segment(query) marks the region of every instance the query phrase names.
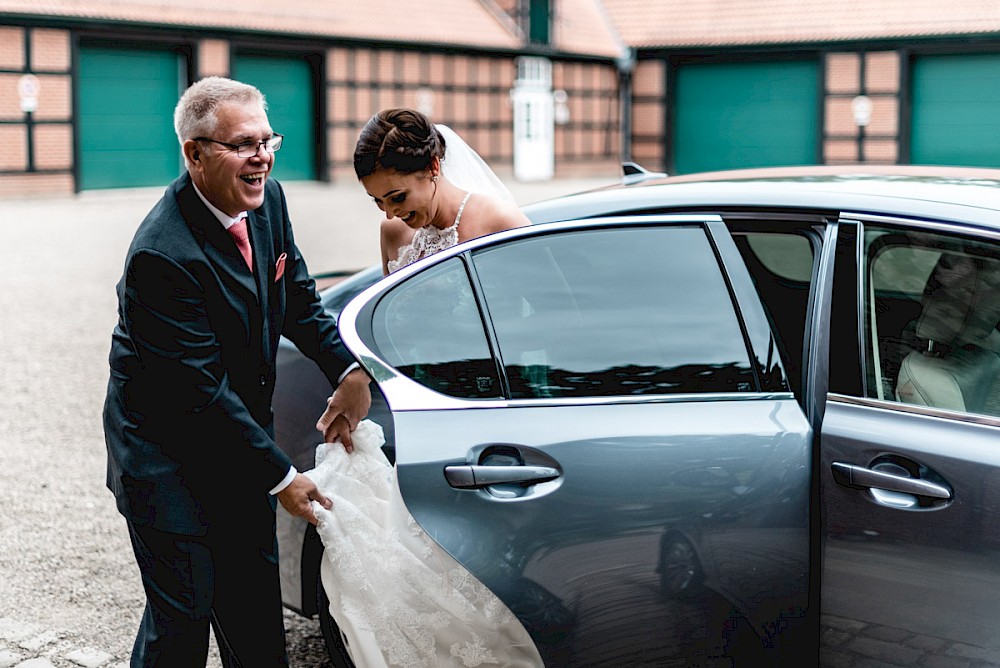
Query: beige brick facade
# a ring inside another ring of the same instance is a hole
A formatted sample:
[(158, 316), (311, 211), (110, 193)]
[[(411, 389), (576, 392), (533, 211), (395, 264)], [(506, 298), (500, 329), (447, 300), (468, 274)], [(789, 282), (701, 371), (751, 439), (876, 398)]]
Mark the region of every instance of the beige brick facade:
[(0, 154), (0, 170), (22, 170), (27, 169), (27, 133), (25, 125), (0, 125), (0, 144), (5, 148)]
[(36, 72), (66, 72), (70, 67), (70, 33), (64, 30), (34, 29), (31, 32), (31, 69)]
[[(73, 45), (83, 39), (108, 39), (108, 30), (95, 28), (92, 19), (126, 22), (112, 32), (124, 43), (171, 45), (190, 54), (194, 77), (231, 74), (230, 54), (246, 49), (288, 51), (290, 43), (305, 43), (319, 57), (326, 80), (320, 83), (321, 137), (325, 147), (320, 179), (353, 178), (353, 144), (363, 123), (377, 110), (395, 105), (418, 108), (439, 122), (449, 124), (499, 170), (513, 168), (513, 109), (510, 93), (516, 76), (519, 49), (534, 53), (514, 19), (523, 21), (524, 2), (468, 3), (459, 7), (467, 21), (436, 22), (435, 27), (451, 31), (427, 42), (411, 41), (431, 33), (414, 30), (409, 21), (378, 26), (379, 36), (362, 32), (370, 24), (361, 3), (333, 10), (319, 2), (309, 10), (317, 12), (315, 32), (296, 32), (292, 22), (278, 26), (251, 12), (236, 25), (224, 23), (231, 10), (208, 3), (222, 17), (214, 24), (179, 23), (172, 10), (125, 1), (104, 7), (108, 15), (88, 15), (84, 3), (74, 3), (74, 13), (50, 15), (48, 21), (0, 26), (0, 194), (54, 187), (72, 191), (74, 185), (74, 134), (79, 131), (73, 115), (74, 80)], [(981, 27), (982, 39), (999, 41), (993, 19), (970, 5), (953, 18), (964, 26), (953, 38), (940, 35), (938, 16), (920, 18), (898, 0), (890, 0), (894, 14), (878, 3), (869, 3), (842, 26), (820, 20), (829, 3), (804, 1), (802, 21), (773, 22), (766, 9), (743, 0), (726, 3), (685, 3), (681, 10), (667, 12), (678, 0), (600, 0), (608, 13), (599, 19), (616, 27), (603, 35), (589, 17), (596, 0), (561, 0), (553, 4), (552, 87), (561, 97), (554, 134), (556, 175), (604, 171), (622, 159), (625, 144), (632, 160), (661, 172), (672, 160), (670, 145), (672, 92), (667, 90), (669, 63), (700, 54), (739, 58), (748, 46), (779, 55), (784, 50), (807, 54), (822, 65), (820, 162), (829, 164), (892, 163), (907, 157), (906, 63), (913, 42), (934, 35), (933, 49), (942, 50), (942, 39), (950, 39), (958, 50), (969, 48), (967, 36)], [(17, 85), (26, 74), (36, 76), (40, 89), (36, 107), (30, 114), (22, 110)], [(622, 42), (640, 50), (628, 80), (629, 100), (623, 100), (617, 59), (625, 55)], [(513, 18), (486, 16), (491, 38), (477, 43), (467, 27), (499, 8)], [(868, 97), (872, 106), (868, 125), (857, 124), (852, 103), (859, 96)], [(865, 12), (877, 12), (883, 20), (866, 23), (857, 19)], [(907, 33), (890, 32), (905, 18)], [(137, 27), (140, 21), (158, 25), (154, 30)], [(985, 52), (1000, 48), (991, 42), (982, 47)], [(270, 28), (281, 28), (281, 34), (267, 35)], [(64, 6), (69, 0), (53, 0), (54, 5)]]
[(56, 125), (36, 125), (33, 129), (33, 140), (35, 155), (35, 164), (38, 169), (45, 170), (68, 170), (72, 168), (72, 128), (66, 124), (58, 124)]
[(13, 73), (0, 73), (0, 121), (22, 121), (25, 113), (21, 110), (18, 89), (18, 83), (22, 75)]
[[(327, 154), (330, 179), (353, 178), (353, 147), (362, 126), (378, 110), (393, 106), (405, 106), (419, 109), (438, 122), (449, 125), (499, 170), (511, 170), (513, 151), (513, 109), (510, 96), (517, 70), (514, 56), (484, 56), (367, 48), (338, 47), (327, 50)], [(554, 62), (552, 88), (566, 91), (570, 115), (568, 124), (555, 126), (556, 171), (571, 173), (583, 165), (618, 162), (620, 151), (617, 80), (615, 67), (605, 63)]]
[[(50, 192), (73, 192), (72, 86), (71, 33), (66, 30), (0, 26), (0, 147), (0, 196)], [(24, 77), (35, 77), (38, 89), (35, 108), (29, 112), (22, 109), (22, 101), (19, 86)]]
[(868, 94), (885, 93), (894, 94), (898, 92), (900, 84), (900, 54), (894, 50), (887, 52), (870, 52), (866, 54), (866, 62), (865, 85)]
[(72, 88), (71, 77), (67, 74), (39, 74), (40, 93), (38, 97), (38, 106), (33, 118), (37, 121), (48, 121), (53, 120), (70, 122), (72, 114), (71, 110), (72, 106), (71, 94)]
[(24, 43), (26, 30), (20, 27), (6, 26), (0, 26), (0, 68), (15, 70), (23, 70), (25, 65), (25, 52)]
[(228, 77), (230, 73), (230, 60), (229, 43), (224, 40), (211, 39), (198, 41), (198, 62), (199, 76), (203, 77), (212, 76), (221, 76)]
[(665, 165), (666, 97), (666, 62), (661, 59), (639, 61), (632, 75), (631, 154), (633, 160), (649, 170), (663, 170)]
[(860, 89), (860, 55), (855, 53), (833, 53), (828, 56), (826, 62), (826, 93), (841, 94), (856, 94)]
[[(824, 101), (824, 130), (823, 161), (828, 164), (892, 164), (897, 162), (899, 154), (899, 97), (900, 55), (899, 51), (876, 51), (870, 52), (829, 53), (825, 61), (826, 97)], [(856, 122), (853, 104), (858, 95), (867, 97), (871, 105), (871, 113), (867, 125), (861, 126)]]

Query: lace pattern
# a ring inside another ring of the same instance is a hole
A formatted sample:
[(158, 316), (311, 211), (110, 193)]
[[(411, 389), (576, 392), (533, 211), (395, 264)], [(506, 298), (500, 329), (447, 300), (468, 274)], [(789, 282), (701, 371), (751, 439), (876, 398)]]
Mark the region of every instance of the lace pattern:
[(314, 502), (313, 507), (320, 522), (317, 529), (325, 548), (321, 571), (322, 582), (330, 600), (330, 612), (346, 636), (352, 657), (359, 668), (440, 666), (524, 668), (543, 665), (536, 648), (520, 622), (498, 598), (427, 535), (407, 511), (397, 487), (394, 468), (379, 450), (384, 441), (381, 426), (365, 419), (353, 434), (354, 453), (348, 454), (339, 443), (318, 445), (315, 468), (306, 473), (335, 504), (329, 512)]
[(397, 259), (387, 261), (387, 268), (390, 273), (413, 262), (456, 245), (458, 241), (458, 227), (465, 207), (472, 193), (468, 191), (462, 201), (453, 224), (446, 228), (441, 229), (429, 224), (416, 230), (409, 244), (399, 247), (397, 254)]

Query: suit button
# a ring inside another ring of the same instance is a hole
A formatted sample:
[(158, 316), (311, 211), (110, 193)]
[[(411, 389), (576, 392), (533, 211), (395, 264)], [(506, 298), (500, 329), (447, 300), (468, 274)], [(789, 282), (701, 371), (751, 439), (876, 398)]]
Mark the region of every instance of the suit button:
[(264, 376), (260, 376), (260, 385), (263, 386), (266, 384), (266, 379)]

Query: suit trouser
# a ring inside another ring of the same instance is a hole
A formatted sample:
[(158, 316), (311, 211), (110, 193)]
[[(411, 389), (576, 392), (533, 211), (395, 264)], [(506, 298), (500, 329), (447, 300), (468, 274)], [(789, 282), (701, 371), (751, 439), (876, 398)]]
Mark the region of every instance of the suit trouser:
[[(214, 630), (225, 668), (287, 666), (273, 510), (269, 516), (252, 523), (241, 521), (236, 526), (201, 537), (172, 534), (127, 522), (147, 601), (132, 653), (131, 668), (165, 668), (206, 666), (209, 626)], [(241, 509), (234, 503), (233, 513), (240, 513)]]

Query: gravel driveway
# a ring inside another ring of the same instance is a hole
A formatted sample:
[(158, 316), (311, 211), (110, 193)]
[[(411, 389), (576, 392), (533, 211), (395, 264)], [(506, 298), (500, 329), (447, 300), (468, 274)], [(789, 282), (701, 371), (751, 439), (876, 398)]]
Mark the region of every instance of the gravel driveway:
[[(89, 648), (92, 667), (125, 665), (145, 601), (124, 524), (105, 485), (105, 449), (100, 417), (107, 379), (107, 356), (116, 315), (115, 287), (134, 228), (163, 191), (161, 187), (26, 200), (0, 200), (8, 251), (0, 277), (0, 429), (6, 440), (0, 450), (0, 483), (4, 493), (0, 517), (0, 666), (18, 665), (19, 657), (44, 656), (54, 666), (88, 665), (84, 659), (69, 662), (70, 649)], [(313, 272), (355, 269), (374, 263), (378, 257), (377, 224), (380, 214), (355, 182), (334, 185), (293, 182), (286, 189), (299, 245)], [(285, 612), (291, 666), (318, 667), (327, 665), (318, 623)], [(610, 183), (616, 176), (598, 179), (510, 185), (520, 203)], [(209, 666), (219, 666), (214, 650)]]

